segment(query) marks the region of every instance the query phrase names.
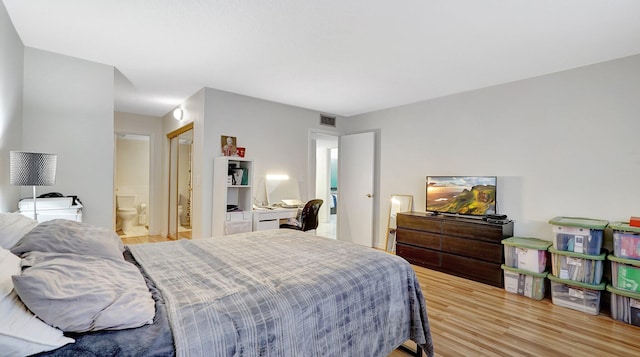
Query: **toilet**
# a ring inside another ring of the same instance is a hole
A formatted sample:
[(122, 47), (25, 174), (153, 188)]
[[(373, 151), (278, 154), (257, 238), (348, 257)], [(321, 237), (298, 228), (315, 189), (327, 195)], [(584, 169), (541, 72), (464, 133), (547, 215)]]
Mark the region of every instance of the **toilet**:
[(135, 207), (136, 195), (116, 195), (117, 217), (120, 219), (122, 231), (126, 234), (130, 234), (133, 233), (134, 220), (137, 216), (138, 213)]
[(183, 207), (182, 205), (178, 205), (178, 219), (180, 223), (181, 226), (184, 219), (183, 218)]

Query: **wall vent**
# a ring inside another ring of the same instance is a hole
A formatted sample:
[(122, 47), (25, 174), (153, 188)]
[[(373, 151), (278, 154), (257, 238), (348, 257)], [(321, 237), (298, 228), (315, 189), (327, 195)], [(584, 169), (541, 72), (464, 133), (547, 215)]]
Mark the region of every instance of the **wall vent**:
[(336, 117), (333, 117), (324, 115), (320, 115), (320, 124), (323, 125), (327, 126), (336, 127)]

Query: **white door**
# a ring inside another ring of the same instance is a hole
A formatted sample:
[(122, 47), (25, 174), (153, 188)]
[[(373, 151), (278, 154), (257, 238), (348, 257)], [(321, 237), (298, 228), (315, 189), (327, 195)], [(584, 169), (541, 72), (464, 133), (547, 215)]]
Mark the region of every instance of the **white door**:
[(337, 239), (371, 247), (373, 246), (374, 163), (375, 135), (374, 131), (365, 133), (345, 135), (340, 137), (339, 145), (338, 176), (338, 208), (337, 212), (338, 230)]

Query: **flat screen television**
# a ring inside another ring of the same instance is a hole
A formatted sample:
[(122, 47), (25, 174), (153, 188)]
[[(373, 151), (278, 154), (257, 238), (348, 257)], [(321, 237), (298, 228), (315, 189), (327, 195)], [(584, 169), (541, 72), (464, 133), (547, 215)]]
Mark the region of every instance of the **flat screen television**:
[(426, 181), (426, 211), (431, 212), (475, 216), (482, 216), (490, 214), (496, 214), (496, 195), (497, 177), (493, 176), (427, 176)]

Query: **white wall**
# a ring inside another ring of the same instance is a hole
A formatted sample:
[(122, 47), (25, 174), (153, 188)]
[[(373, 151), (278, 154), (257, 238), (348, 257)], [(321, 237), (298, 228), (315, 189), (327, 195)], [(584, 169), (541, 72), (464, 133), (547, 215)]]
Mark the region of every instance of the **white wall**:
[(116, 133), (125, 133), (147, 135), (150, 137), (149, 147), (151, 157), (149, 173), (150, 173), (149, 186), (148, 222), (151, 235), (159, 235), (166, 230), (166, 221), (163, 225), (163, 207), (166, 203), (163, 198), (167, 187), (163, 185), (162, 177), (165, 173), (163, 165), (164, 150), (163, 145), (167, 138), (163, 133), (163, 122), (161, 118), (136, 114), (120, 112), (115, 112), (114, 121), (114, 129)]
[(628, 220), (629, 216), (639, 214), (640, 191), (636, 187), (640, 174), (640, 55), (530, 79), (357, 116), (347, 120), (349, 130), (380, 129), (380, 202), (377, 246), (383, 246), (389, 204), (387, 199), (392, 194), (409, 194), (414, 196), (414, 210), (425, 210), (425, 175), (495, 175), (499, 177), (498, 210), (515, 220), (515, 235), (551, 239), (551, 228), (547, 222), (555, 216), (575, 216), (613, 220)]
[(23, 67), (24, 47), (9, 17), (4, 4), (0, 1), (0, 125), (0, 212), (17, 211), (17, 203), (21, 196), (21, 191), (19, 187), (10, 185), (9, 167), (9, 151), (22, 149), (22, 127)]
[[(308, 191), (314, 188), (314, 183), (309, 177), (309, 172), (314, 171), (308, 167), (309, 145), (309, 130), (314, 128), (326, 131), (326, 127), (319, 127), (319, 112), (217, 90), (205, 88), (186, 101), (182, 106), (185, 110), (185, 120), (181, 125), (194, 120), (194, 165), (193, 238), (199, 238), (211, 236), (211, 229), (213, 162), (215, 157), (220, 156), (220, 136), (225, 135), (237, 137), (237, 146), (246, 147), (246, 157), (255, 160), (255, 181), (254, 194), (258, 201), (265, 201), (264, 175), (272, 172), (285, 173), (299, 180), (303, 200), (308, 199)], [(168, 113), (164, 118), (165, 134), (179, 127)]]
[[(114, 71), (113, 67), (28, 47), (25, 47), (24, 62), (23, 123), (23, 150), (58, 154), (56, 186), (39, 188), (38, 193), (56, 191), (68, 195), (77, 195), (84, 203), (83, 218), (85, 222), (111, 229), (114, 205), (113, 201), (114, 115)], [(30, 195), (30, 189), (23, 189), (23, 195)]]

